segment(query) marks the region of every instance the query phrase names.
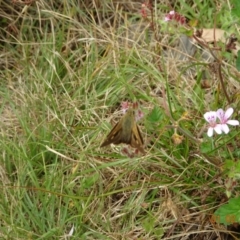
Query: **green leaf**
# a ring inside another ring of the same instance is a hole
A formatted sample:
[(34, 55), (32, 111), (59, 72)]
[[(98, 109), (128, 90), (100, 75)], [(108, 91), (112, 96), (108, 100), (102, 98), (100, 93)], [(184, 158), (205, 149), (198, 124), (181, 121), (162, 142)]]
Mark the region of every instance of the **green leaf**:
[(200, 146), (200, 149), (201, 153), (208, 153), (212, 151), (213, 149), (212, 145), (210, 141), (206, 142), (202, 142)]
[(88, 189), (92, 187), (92, 186), (96, 184), (96, 183), (99, 179), (99, 175), (98, 174), (94, 174), (94, 175), (87, 177), (82, 181), (82, 186), (84, 189)]
[(228, 177), (238, 179), (240, 178), (240, 164), (239, 160), (238, 162), (236, 162), (232, 160), (226, 160), (224, 164), (224, 165), (223, 169), (227, 171)]
[(232, 12), (232, 14), (239, 18), (240, 18), (240, 1), (238, 0), (232, 0), (233, 7)]
[(153, 123), (159, 122), (162, 118), (162, 113), (160, 108), (155, 106), (151, 113), (148, 115), (148, 120)]
[(237, 53), (236, 66), (237, 70), (240, 71), (240, 51), (239, 49)]
[(154, 226), (155, 219), (151, 216), (148, 216), (147, 218), (142, 221), (142, 225), (145, 230), (145, 231), (150, 232), (153, 230)]
[(222, 206), (215, 212), (213, 216), (213, 220), (218, 223), (221, 223), (225, 225), (229, 225), (235, 223), (240, 223), (240, 197), (237, 198), (231, 199), (230, 199), (228, 204), (226, 204)]

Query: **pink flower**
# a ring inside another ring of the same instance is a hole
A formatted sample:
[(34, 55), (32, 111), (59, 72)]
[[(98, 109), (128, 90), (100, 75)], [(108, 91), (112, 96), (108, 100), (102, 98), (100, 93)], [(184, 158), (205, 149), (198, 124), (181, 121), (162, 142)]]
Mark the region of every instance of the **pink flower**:
[(164, 21), (167, 21), (165, 22), (172, 20), (174, 20), (179, 23), (183, 25), (184, 23), (185, 25), (186, 21), (185, 17), (181, 15), (173, 10), (171, 11), (167, 14), (165, 16)]
[(167, 14), (166, 13), (165, 20), (166, 21), (170, 21), (173, 17), (175, 13), (175, 11), (173, 10), (171, 11)]
[[(135, 109), (135, 120), (138, 121), (144, 116), (144, 114), (140, 109), (139, 111), (138, 103), (136, 102), (132, 104), (133, 109)], [(131, 104), (128, 102), (122, 102), (121, 104), (121, 108), (124, 115), (126, 113), (129, 107), (131, 107)]]
[(224, 112), (222, 109), (218, 109), (216, 113), (217, 116), (220, 121), (222, 131), (226, 134), (230, 131), (228, 126), (227, 124), (234, 126), (235, 126), (239, 125), (239, 121), (237, 120), (228, 120), (231, 116), (232, 115), (234, 110), (232, 109), (234, 108), (229, 108)]
[(141, 7), (141, 14), (143, 18), (147, 18), (146, 4), (143, 3)]
[(149, 11), (153, 10), (152, 9), (152, 5), (148, 2), (147, 1), (145, 2), (141, 5), (141, 10), (140, 11), (143, 18), (147, 18), (148, 14), (149, 16)]
[(222, 130), (221, 125), (216, 122), (217, 118), (217, 113), (214, 111), (209, 111), (211, 112), (206, 112), (204, 115), (205, 120), (209, 123), (209, 126), (207, 134), (210, 137), (214, 136), (213, 135), (214, 129), (217, 134), (221, 134), (222, 132)]
[(124, 115), (126, 113), (128, 108), (129, 108), (129, 103), (127, 102), (122, 102), (121, 104), (121, 108), (123, 112)]
[(137, 122), (138, 121), (142, 118), (143, 118), (144, 114), (141, 110), (138, 109), (136, 112), (135, 118)]

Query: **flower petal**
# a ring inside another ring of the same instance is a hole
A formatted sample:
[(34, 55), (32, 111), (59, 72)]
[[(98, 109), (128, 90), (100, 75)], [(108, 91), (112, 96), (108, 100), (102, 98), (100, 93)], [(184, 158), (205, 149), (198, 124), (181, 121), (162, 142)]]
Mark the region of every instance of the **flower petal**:
[(206, 112), (204, 115), (205, 120), (208, 122), (213, 122), (214, 121), (215, 123), (216, 119), (216, 112), (214, 111), (209, 111), (211, 112)]
[(164, 20), (165, 22), (170, 21), (170, 18), (167, 16), (165, 16)]
[(222, 125), (218, 124), (214, 127), (214, 131), (215, 130), (217, 134), (221, 134), (222, 132)]
[(208, 129), (207, 135), (210, 137), (214, 136), (213, 135), (213, 129), (214, 128), (210, 127)]
[(234, 110), (232, 109), (234, 108), (228, 108), (225, 113), (225, 118), (227, 119), (232, 115)]
[(129, 107), (129, 103), (127, 102), (122, 102), (121, 105), (122, 111), (124, 115), (127, 111)]
[(228, 119), (227, 124), (234, 126), (235, 126), (239, 125), (239, 121), (237, 120), (229, 120)]
[(135, 120), (138, 121), (144, 116), (143, 112), (141, 110), (137, 110), (135, 114)]
[(229, 128), (227, 124), (222, 124), (221, 127), (224, 133), (227, 134), (229, 132)]
[(218, 109), (216, 113), (217, 116), (221, 122), (224, 122), (225, 117), (225, 113), (224, 113), (223, 109)]

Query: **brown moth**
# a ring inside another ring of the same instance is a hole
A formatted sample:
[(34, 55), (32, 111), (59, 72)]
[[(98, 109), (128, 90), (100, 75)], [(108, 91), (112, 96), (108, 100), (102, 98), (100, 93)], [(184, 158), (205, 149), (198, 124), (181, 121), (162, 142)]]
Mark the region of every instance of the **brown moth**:
[(140, 132), (135, 120), (135, 111), (131, 108), (129, 108), (127, 112), (113, 128), (107, 136), (105, 140), (101, 145), (100, 147), (103, 147), (108, 145), (112, 143), (114, 144), (118, 144), (122, 143), (129, 144), (132, 148), (137, 148), (140, 152), (145, 153), (143, 146), (143, 139)]

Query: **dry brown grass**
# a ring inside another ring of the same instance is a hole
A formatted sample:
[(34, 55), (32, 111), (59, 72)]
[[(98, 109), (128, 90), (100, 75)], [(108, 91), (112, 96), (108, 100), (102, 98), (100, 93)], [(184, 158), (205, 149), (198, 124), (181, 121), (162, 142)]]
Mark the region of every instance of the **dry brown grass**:
[[(142, 4), (138, 1), (81, 1), (77, 2), (39, 1), (28, 1), (0, 2), (1, 41), (0, 50), (1, 80), (1, 112), (2, 160), (0, 166), (1, 194), (12, 201), (8, 206), (7, 201), (0, 202), (3, 228), (2, 237), (14, 239), (22, 239), (27, 235), (32, 239), (37, 239), (47, 233), (46, 239), (60, 239), (74, 224), (75, 230), (73, 235), (78, 239), (213, 239), (238, 239), (236, 224), (226, 227), (215, 223), (212, 218), (212, 214), (220, 203), (226, 201), (224, 179), (218, 163), (224, 160), (220, 152), (218, 156), (208, 156), (200, 152), (200, 143), (204, 139), (202, 131), (202, 113), (209, 108), (213, 101), (226, 102), (224, 94), (221, 94), (218, 73), (214, 67), (213, 60), (208, 61), (202, 57), (200, 49), (195, 55), (187, 56), (179, 43), (181, 34), (176, 27), (174, 33), (157, 24), (152, 29), (152, 21), (141, 19), (140, 10)], [(107, 122), (119, 120), (118, 107), (125, 100), (139, 102), (145, 114), (145, 119), (139, 123), (144, 135), (147, 154), (131, 159), (121, 155), (119, 148), (99, 150), (99, 146), (110, 126)], [(234, 73), (227, 86), (227, 91), (236, 97), (235, 106), (239, 106), (239, 84)], [(175, 124), (179, 124), (177, 133), (182, 134), (181, 145), (176, 145), (170, 140), (174, 135)], [(181, 1), (156, 1), (168, 10), (179, 5)], [(229, 72), (233, 67), (232, 61), (223, 65), (225, 83)], [(155, 107), (159, 115), (158, 121), (154, 122), (150, 115)], [(166, 11), (157, 10), (157, 19), (162, 19)], [(187, 117), (181, 122), (176, 122), (187, 112)], [(205, 81), (208, 83), (206, 90), (201, 83)], [(229, 144), (234, 150), (236, 146)], [(202, 71), (204, 75), (200, 80)], [(55, 232), (50, 234), (52, 228)]]

